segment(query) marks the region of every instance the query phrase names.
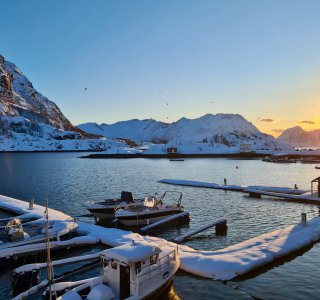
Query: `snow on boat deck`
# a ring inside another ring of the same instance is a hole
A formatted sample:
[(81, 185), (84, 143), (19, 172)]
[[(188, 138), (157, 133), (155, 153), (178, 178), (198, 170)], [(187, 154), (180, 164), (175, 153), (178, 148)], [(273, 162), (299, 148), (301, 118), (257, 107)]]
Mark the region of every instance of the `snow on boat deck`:
[[(299, 224), (290, 226), (286, 228), (267, 233), (235, 245), (220, 250), (210, 251), (204, 251), (196, 250), (184, 245), (179, 245), (179, 253), (181, 261), (180, 269), (204, 277), (216, 280), (229, 280), (272, 262), (276, 259), (290, 254), (312, 244), (320, 239), (320, 218), (318, 217), (307, 222), (307, 227)], [(106, 228), (87, 223), (79, 222), (79, 227), (78, 231), (89, 234), (85, 238), (96, 240), (110, 246), (118, 246), (132, 241), (154, 243), (163, 247), (177, 248), (176, 244), (156, 237), (146, 236), (142, 236), (138, 234), (114, 228)], [(0, 207), (9, 207), (17, 212), (25, 212), (27, 206), (25, 202), (11, 198), (0, 196)], [(69, 216), (59, 213), (55, 217)], [(39, 211), (43, 212), (44, 207), (38, 206)]]

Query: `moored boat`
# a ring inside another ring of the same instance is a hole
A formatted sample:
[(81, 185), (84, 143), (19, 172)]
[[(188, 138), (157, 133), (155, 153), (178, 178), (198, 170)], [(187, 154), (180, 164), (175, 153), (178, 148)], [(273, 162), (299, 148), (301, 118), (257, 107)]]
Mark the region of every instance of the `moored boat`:
[[(23, 224), (19, 218), (15, 217), (10, 220), (6, 226), (1, 230), (0, 235), (0, 257), (2, 257), (2, 252), (10, 248), (31, 244), (43, 242), (45, 241), (46, 237), (45, 227), (43, 222), (41, 221), (30, 222)], [(55, 222), (51, 222), (49, 225), (49, 240), (59, 239), (63, 236), (72, 232), (78, 228), (78, 225), (73, 221), (59, 221)]]
[(107, 199), (103, 201), (97, 202), (94, 203), (86, 206), (90, 213), (92, 215), (98, 220), (96, 221), (103, 220), (110, 220), (114, 219), (116, 210), (126, 207), (143, 205), (143, 203), (144, 199), (140, 198), (136, 199), (134, 199), (132, 193), (126, 191), (122, 191), (121, 194), (121, 198), (111, 199)]
[[(159, 295), (169, 287), (175, 274), (180, 266), (180, 261), (177, 247), (171, 244), (157, 242), (133, 241), (129, 243), (117, 247), (105, 250), (99, 253), (100, 262), (97, 267), (101, 270), (101, 275), (76, 281), (70, 281), (66, 282), (60, 281), (45, 280), (16, 296), (14, 299), (22, 299), (39, 292), (44, 289), (43, 295), (45, 299), (73, 300), (88, 299), (102, 300), (121, 299), (144, 299)], [(68, 258), (70, 265), (75, 261), (79, 261), (82, 257)], [(56, 263), (51, 261), (51, 267)]]
[[(159, 201), (156, 197), (146, 198), (144, 201), (144, 205), (135, 207), (129, 207), (122, 209), (117, 210), (115, 214), (116, 219), (121, 223), (126, 226), (141, 226), (148, 225), (168, 217), (172, 215), (180, 213), (183, 211), (183, 207), (181, 204), (183, 194), (180, 192), (170, 191), (166, 191), (159, 199)], [(174, 193), (179, 194), (179, 198), (177, 202), (173, 204), (169, 205), (164, 205), (164, 200), (167, 195)]]

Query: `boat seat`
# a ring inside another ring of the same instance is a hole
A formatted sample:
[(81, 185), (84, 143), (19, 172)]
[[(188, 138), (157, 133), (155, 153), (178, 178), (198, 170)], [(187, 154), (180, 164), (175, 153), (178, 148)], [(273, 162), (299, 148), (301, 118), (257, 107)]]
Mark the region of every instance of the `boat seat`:
[(133, 196), (131, 192), (123, 191), (121, 193), (121, 201), (124, 201), (130, 203), (130, 202), (134, 202)]

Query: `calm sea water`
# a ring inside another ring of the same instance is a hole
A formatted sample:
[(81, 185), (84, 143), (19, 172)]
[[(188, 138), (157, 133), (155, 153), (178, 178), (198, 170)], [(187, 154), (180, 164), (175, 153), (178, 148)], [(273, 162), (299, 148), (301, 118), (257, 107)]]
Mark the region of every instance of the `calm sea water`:
[[(0, 194), (26, 200), (35, 198), (36, 203), (44, 204), (45, 196), (49, 198), (50, 206), (73, 216), (77, 216), (87, 213), (83, 205), (88, 199), (99, 200), (108, 197), (118, 197), (122, 190), (132, 191), (136, 197), (163, 193), (167, 190), (183, 191), (183, 204), (191, 215), (190, 224), (157, 233), (159, 237), (172, 238), (218, 218), (225, 217), (228, 221), (229, 230), (226, 236), (216, 237), (212, 229), (189, 240), (186, 244), (197, 249), (215, 250), (229, 246), (267, 232), (299, 222), (301, 213), (306, 212), (309, 219), (319, 214), (319, 208), (315, 206), (285, 202), (280, 202), (265, 198), (261, 199), (250, 198), (240, 193), (226, 192), (218, 190), (171, 186), (158, 183), (161, 178), (169, 178), (197, 180), (220, 183), (226, 178), (229, 184), (286, 186), (293, 187), (295, 183), (301, 188), (310, 189), (310, 180), (320, 175), (313, 165), (295, 164), (275, 164), (263, 162), (259, 160), (199, 159), (187, 159), (183, 162), (174, 162), (164, 159), (79, 159), (80, 153), (1, 153), (0, 158)], [(319, 291), (320, 273), (320, 245), (316, 245), (299, 254), (243, 278), (231, 281), (225, 284), (192, 276), (180, 271), (174, 279), (174, 285), (167, 295), (167, 299), (248, 299), (252, 298), (271, 299), (320, 299)], [(10, 282), (11, 269), (0, 274), (0, 299), (10, 299)], [(78, 249), (55, 254), (55, 259), (68, 255), (86, 253), (100, 250), (96, 247), (92, 249)]]

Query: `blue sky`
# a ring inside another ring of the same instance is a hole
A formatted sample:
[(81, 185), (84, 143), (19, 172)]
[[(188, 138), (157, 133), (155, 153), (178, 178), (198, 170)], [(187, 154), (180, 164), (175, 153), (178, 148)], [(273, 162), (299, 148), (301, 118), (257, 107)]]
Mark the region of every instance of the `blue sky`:
[[(270, 132), (299, 124), (308, 129), (320, 127), (320, 1), (264, 1), (239, 0), (235, 1), (164, 1), (132, 1), (76, 0), (34, 1), (12, 0), (2, 2), (0, 19), (1, 33), (0, 53), (19, 67), (39, 91), (55, 102), (74, 124), (90, 121), (109, 123), (132, 118), (151, 118), (172, 122), (184, 116), (194, 118), (207, 113), (239, 113), (266, 132)], [(297, 123), (304, 121), (311, 123)]]

